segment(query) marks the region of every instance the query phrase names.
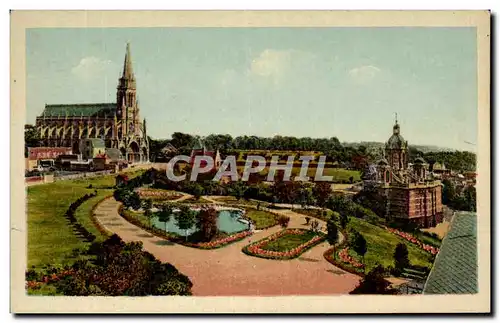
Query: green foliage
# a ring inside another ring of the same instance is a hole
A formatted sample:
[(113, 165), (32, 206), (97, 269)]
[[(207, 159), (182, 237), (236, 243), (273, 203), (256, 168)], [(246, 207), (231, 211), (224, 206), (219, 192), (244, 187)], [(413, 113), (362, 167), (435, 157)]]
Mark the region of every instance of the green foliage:
[(197, 224), (202, 241), (209, 241), (217, 235), (218, 231), (217, 223), (218, 215), (217, 211), (213, 208), (202, 208), (197, 214)]
[(444, 180), (443, 183), (444, 186), (442, 196), (442, 200), (443, 204), (447, 205), (452, 208), (457, 210), (470, 211), (477, 211), (476, 192), (476, 188), (473, 186), (469, 186), (465, 187), (462, 191), (459, 191), (454, 183), (449, 180)]
[[(61, 269), (53, 267), (48, 270), (49, 279), (45, 279), (48, 283), (54, 286), (59, 293), (68, 296), (135, 296), (158, 295), (191, 295), (192, 284), (188, 277), (178, 272), (176, 268), (170, 264), (160, 262), (149, 253), (142, 250), (142, 243), (136, 242), (124, 243), (116, 234), (103, 242), (92, 244), (86, 253), (91, 256), (93, 260), (79, 261), (70, 267)], [(32, 273), (28, 273), (30, 278), (34, 278)]]
[(405, 243), (399, 243), (396, 247), (394, 253), (394, 266), (396, 270), (400, 272), (405, 268), (409, 267), (410, 264), (408, 256), (408, 249)]
[(345, 212), (341, 213), (336, 213), (339, 214), (339, 223), (341, 228), (345, 230), (349, 222), (349, 218)]
[(277, 219), (278, 222), (282, 228), (287, 228), (290, 220), (290, 217), (289, 217), (285, 215), (279, 215)]
[(25, 157), (28, 157), (28, 147), (36, 147), (40, 146), (40, 140), (38, 132), (35, 126), (31, 125), (25, 125), (24, 129), (25, 149)]
[(327, 236), (326, 238), (330, 245), (335, 246), (335, 245), (338, 241), (339, 235), (338, 229), (334, 219), (332, 218), (327, 221)]
[(160, 222), (161, 222), (165, 224), (165, 231), (167, 231), (167, 222), (169, 222), (173, 214), (173, 209), (172, 205), (168, 204), (163, 204), (160, 209), (160, 212), (157, 213), (159, 223)]
[(286, 234), (276, 239), (271, 241), (262, 247), (262, 249), (266, 250), (284, 252), (291, 250), (307, 242), (316, 236), (317, 234), (313, 232), (309, 231), (304, 231), (303, 234)]
[(350, 244), (351, 248), (359, 255), (362, 257), (364, 264), (364, 257), (367, 251), (367, 242), (363, 235), (356, 231), (354, 231), (353, 238)]
[[(185, 205), (181, 205), (179, 211), (179, 212), (174, 213), (174, 217), (176, 221), (178, 227), (182, 230), (188, 230), (193, 227), (196, 223), (195, 213), (189, 206)], [(187, 238), (187, 231), (186, 233), (186, 240)]]
[(192, 189), (192, 193), (195, 198), (195, 199), (199, 199), (203, 194), (204, 190), (202, 186), (200, 184), (196, 183), (194, 183)]
[(255, 225), (255, 229), (259, 230), (263, 229), (268, 228), (277, 224), (277, 221), (276, 216), (268, 212), (260, 210), (247, 209), (245, 215), (245, 217), (249, 218)]
[(125, 187), (120, 187), (115, 190), (113, 194), (114, 198), (118, 201), (122, 202), (125, 207), (132, 207), (133, 209), (138, 210), (141, 206), (141, 200), (137, 192), (136, 192), (132, 190), (127, 186), (123, 186)]
[(316, 182), (314, 185), (313, 190), (314, 198), (315, 196), (318, 205), (322, 207), (324, 206), (332, 192), (331, 188), (331, 184), (328, 182)]
[(360, 283), (350, 294), (397, 294), (397, 292), (390, 288), (390, 283), (384, 278), (385, 274), (385, 269), (381, 265), (377, 265), (362, 279)]
[(444, 163), (447, 168), (458, 172), (475, 171), (476, 169), (476, 154), (471, 152), (464, 151), (460, 151), (446, 152), (442, 151), (440, 152), (429, 152), (424, 154), (423, 157), (429, 164), (433, 165), (435, 162)]
[[(395, 235), (377, 226), (363, 220), (351, 217), (348, 226), (347, 226), (349, 230), (354, 230), (363, 235), (367, 242), (367, 252), (364, 261), (367, 272), (378, 263), (386, 267), (393, 265), (394, 261), (393, 256), (394, 250), (398, 243), (405, 243), (407, 246), (410, 260), (413, 265), (426, 266), (431, 266), (433, 261), (431, 256), (425, 251)], [(349, 236), (349, 246), (353, 239)], [(354, 251), (352, 256), (355, 256)]]

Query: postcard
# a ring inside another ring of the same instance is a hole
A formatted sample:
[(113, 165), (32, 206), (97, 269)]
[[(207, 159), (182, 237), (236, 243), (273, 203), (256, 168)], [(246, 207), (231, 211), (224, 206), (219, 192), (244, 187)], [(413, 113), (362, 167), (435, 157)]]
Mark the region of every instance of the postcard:
[(11, 26), (11, 312), (18, 313), (490, 313), (490, 75), (490, 12), (484, 11), (12, 11)]

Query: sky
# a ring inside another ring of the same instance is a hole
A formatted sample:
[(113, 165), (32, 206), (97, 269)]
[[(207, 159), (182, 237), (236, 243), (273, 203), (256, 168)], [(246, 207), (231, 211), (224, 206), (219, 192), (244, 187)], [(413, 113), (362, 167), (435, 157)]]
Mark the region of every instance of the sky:
[(477, 68), (475, 28), (431, 28), (427, 27), (385, 28), (336, 28), (120, 28), (28, 29), (26, 34), (27, 94), (27, 123), (33, 123), (46, 104), (92, 103), (115, 102), (118, 79), (123, 69), (126, 42), (130, 43), (141, 116), (147, 120), (148, 135), (154, 138), (168, 139), (174, 131), (204, 136), (214, 134), (272, 136), (276, 135), (319, 138), (337, 137), (341, 142), (376, 141), (385, 142), (391, 134), (396, 112), (403, 137), (412, 145), (435, 145), (454, 149), (474, 151), (477, 138)]

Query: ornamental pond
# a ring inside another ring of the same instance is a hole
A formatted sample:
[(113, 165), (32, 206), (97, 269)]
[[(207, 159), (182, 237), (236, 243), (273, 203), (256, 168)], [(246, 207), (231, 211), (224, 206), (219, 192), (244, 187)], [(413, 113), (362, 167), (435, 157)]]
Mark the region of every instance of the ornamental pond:
[[(218, 230), (230, 234), (239, 232), (244, 231), (249, 229), (249, 222), (242, 218), (243, 210), (226, 208), (218, 209), (218, 218), (217, 222)], [(158, 221), (158, 216), (154, 216), (152, 220), (152, 225), (157, 228), (168, 232), (177, 234), (183, 236), (192, 234), (196, 231), (196, 227), (194, 226), (186, 231), (187, 230), (180, 230), (173, 216), (172, 215), (167, 223)], [(198, 212), (198, 209), (193, 209), (193, 211)], [(178, 211), (174, 209), (174, 212)]]

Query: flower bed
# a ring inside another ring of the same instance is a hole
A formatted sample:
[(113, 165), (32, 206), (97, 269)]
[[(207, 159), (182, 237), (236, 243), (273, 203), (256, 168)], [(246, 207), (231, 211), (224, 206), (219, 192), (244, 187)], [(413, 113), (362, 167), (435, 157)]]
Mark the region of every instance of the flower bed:
[(242, 251), (246, 254), (257, 257), (271, 259), (286, 260), (296, 258), (309, 249), (323, 241), (325, 238), (324, 234), (320, 233), (304, 243), (290, 250), (284, 251), (280, 251), (266, 250), (265, 248), (269, 243), (274, 241), (287, 235), (302, 235), (310, 231), (301, 229), (285, 229), (244, 247)]
[(41, 288), (43, 285), (51, 283), (56, 282), (74, 274), (74, 269), (71, 268), (67, 269), (63, 269), (56, 272), (41, 274), (34, 274), (38, 277), (34, 277), (26, 280), (26, 289), (35, 290)]
[[(349, 255), (349, 251), (347, 237), (344, 241), (337, 246), (336, 250), (337, 258), (334, 257), (334, 248), (331, 248), (325, 251), (323, 255), (326, 260), (335, 266), (340, 268), (345, 271), (359, 276), (364, 276), (364, 265), (360, 263), (353, 257)], [(341, 230), (342, 235), (346, 238), (348, 234), (345, 230)]]
[(251, 235), (253, 233), (249, 231), (244, 231), (242, 232), (236, 233), (227, 237), (208, 242), (191, 243), (187, 242), (181, 242), (183, 241), (179, 242), (184, 245), (196, 248), (205, 249), (214, 249), (222, 247), (234, 242), (239, 241)]
[(160, 200), (174, 200), (178, 199), (184, 195), (175, 192), (158, 189), (144, 188), (139, 188), (136, 190), (140, 197), (141, 198), (145, 199)]
[(137, 218), (131, 215), (123, 210), (123, 206), (120, 206), (119, 213), (124, 219), (133, 224), (156, 236), (172, 242), (190, 247), (201, 249), (215, 249), (220, 248), (232, 243), (243, 239), (248, 236), (250, 236), (253, 232), (246, 230), (247, 231), (238, 232), (228, 236), (212, 241), (206, 242), (202, 242), (194, 243), (186, 241), (184, 237), (179, 236), (175, 234), (169, 233), (161, 229), (153, 227), (148, 226), (143, 223)]
[(433, 255), (435, 255), (439, 252), (439, 248), (426, 244), (422, 242), (414, 236), (406, 232), (403, 232), (396, 229), (385, 227), (386, 230), (401, 237), (406, 240), (417, 246), (425, 251), (429, 252)]

